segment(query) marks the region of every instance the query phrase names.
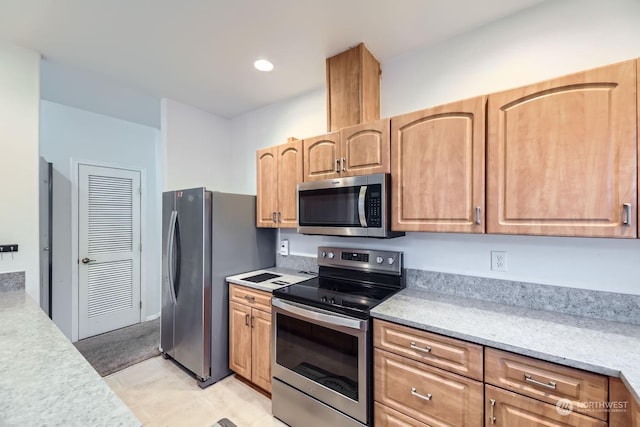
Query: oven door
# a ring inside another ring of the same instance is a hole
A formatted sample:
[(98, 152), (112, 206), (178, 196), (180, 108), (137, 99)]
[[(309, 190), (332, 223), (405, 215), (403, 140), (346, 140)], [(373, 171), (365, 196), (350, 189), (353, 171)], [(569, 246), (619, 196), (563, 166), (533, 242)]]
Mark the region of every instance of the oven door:
[(369, 341), (368, 321), (353, 318), (273, 297), (272, 304), (273, 341), (272, 352), (272, 375), (285, 383), (342, 412), (365, 424), (368, 422), (368, 385)]

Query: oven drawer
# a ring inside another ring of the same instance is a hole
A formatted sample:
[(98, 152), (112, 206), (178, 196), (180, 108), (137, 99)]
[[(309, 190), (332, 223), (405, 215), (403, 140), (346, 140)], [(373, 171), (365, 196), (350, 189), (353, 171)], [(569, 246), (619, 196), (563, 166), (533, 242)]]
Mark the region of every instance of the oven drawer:
[(473, 427), (483, 425), (483, 383), (467, 378), (391, 353), (378, 349), (374, 349), (375, 376), (375, 400), (384, 405), (430, 426), (442, 426), (449, 425)]
[(483, 350), (481, 345), (474, 344), (385, 321), (374, 319), (374, 346), (431, 365), (481, 381), (483, 377)]
[(232, 301), (261, 310), (271, 313), (271, 294), (267, 292), (257, 290), (234, 284), (229, 284), (229, 299)]
[(586, 413), (591, 416), (607, 421), (607, 413), (603, 411), (594, 411), (593, 407), (582, 409), (578, 402), (585, 402), (589, 403), (604, 402), (608, 401), (608, 377), (583, 371), (528, 357), (486, 347), (485, 354), (485, 382), (506, 389), (555, 405), (559, 399), (568, 399), (573, 401), (573, 411)]

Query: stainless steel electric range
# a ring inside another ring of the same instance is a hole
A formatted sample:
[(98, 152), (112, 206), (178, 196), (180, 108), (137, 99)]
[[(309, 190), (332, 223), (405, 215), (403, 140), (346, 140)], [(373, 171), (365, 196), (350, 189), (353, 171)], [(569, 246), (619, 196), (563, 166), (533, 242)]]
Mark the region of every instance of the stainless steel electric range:
[(318, 247), (319, 276), (315, 278), (273, 291), (272, 307), (273, 342), (272, 351), (272, 407), (273, 415), (293, 427), (324, 427), (328, 426), (359, 427), (372, 425), (372, 326), (370, 316), (371, 309), (404, 287), (403, 260), (400, 252), (328, 247)]

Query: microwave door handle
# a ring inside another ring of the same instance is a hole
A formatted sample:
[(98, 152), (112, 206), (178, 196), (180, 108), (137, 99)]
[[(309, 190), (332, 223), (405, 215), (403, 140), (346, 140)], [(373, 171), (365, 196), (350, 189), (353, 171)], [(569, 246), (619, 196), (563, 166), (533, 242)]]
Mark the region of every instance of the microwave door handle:
[(366, 219), (365, 206), (365, 199), (367, 190), (367, 186), (361, 186), (360, 189), (358, 201), (358, 211), (360, 224), (362, 228), (367, 228), (368, 226)]

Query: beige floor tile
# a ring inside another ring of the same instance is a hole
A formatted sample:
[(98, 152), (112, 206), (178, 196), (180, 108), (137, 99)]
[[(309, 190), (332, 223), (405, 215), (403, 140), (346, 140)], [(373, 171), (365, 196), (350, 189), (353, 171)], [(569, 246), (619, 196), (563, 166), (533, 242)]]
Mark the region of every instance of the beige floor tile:
[(271, 400), (232, 376), (226, 378), (204, 389), (200, 389), (193, 378), (172, 362), (159, 356), (148, 360), (106, 377), (106, 381), (135, 414), (145, 427), (209, 427), (221, 418), (226, 417), (240, 427), (280, 427), (287, 426), (271, 416)]

